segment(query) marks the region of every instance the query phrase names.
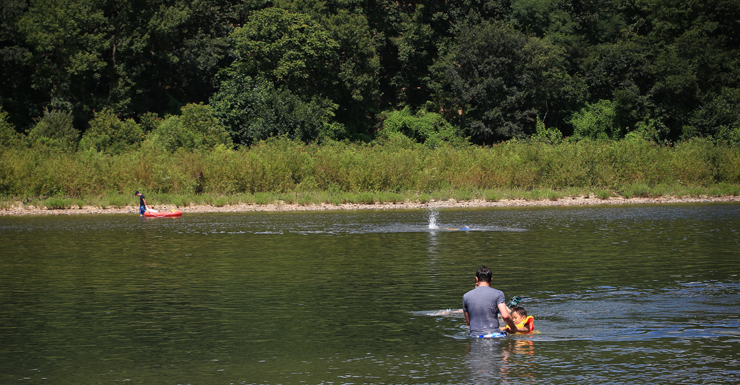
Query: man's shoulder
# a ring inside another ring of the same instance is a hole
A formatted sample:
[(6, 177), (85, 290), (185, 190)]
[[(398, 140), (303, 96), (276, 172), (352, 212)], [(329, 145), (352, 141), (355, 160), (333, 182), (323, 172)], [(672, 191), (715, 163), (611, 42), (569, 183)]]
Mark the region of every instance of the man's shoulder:
[(474, 289), (469, 291), (464, 294), (463, 295), (463, 299), (465, 299), (469, 297), (470, 297), (471, 293), (475, 290)]

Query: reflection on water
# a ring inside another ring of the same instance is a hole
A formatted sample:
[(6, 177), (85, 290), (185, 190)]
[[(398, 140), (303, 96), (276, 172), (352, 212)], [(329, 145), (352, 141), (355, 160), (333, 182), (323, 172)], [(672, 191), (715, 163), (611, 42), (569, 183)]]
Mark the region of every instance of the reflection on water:
[(535, 375), (534, 366), (535, 345), (533, 341), (522, 339), (507, 340), (497, 339), (474, 339), (469, 341), (466, 358), (471, 384), (488, 384), (502, 382), (521, 384), (532, 384), (538, 382)]
[[(94, 384), (107, 382), (277, 384), (441, 383), (458, 384), (505, 383), (732, 383), (740, 380), (740, 311), (739, 204), (632, 207), (451, 210), (381, 211), (326, 213), (189, 214), (177, 220), (140, 220), (136, 215), (0, 218), (0, 384), (24, 381), (64, 384)], [(493, 286), (521, 298), (539, 333), (494, 340), (470, 340), (460, 308), (462, 294), (472, 287), (474, 271), (483, 263), (495, 270)]]

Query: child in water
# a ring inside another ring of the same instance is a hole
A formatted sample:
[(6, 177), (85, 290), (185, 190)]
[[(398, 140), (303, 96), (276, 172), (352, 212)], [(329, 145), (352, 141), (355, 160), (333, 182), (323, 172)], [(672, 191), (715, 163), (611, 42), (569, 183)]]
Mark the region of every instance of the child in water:
[[(518, 329), (526, 329), (526, 333), (530, 333), (534, 331), (533, 316), (528, 316), (526, 311), (523, 307), (517, 306), (510, 309), (510, 313), (512, 318)], [(506, 326), (501, 328), (501, 330), (511, 333), (510, 327)]]

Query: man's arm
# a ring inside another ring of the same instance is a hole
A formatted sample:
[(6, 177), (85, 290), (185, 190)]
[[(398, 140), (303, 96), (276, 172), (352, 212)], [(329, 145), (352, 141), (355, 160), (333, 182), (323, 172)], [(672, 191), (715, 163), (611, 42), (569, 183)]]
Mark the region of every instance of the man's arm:
[(527, 330), (520, 329), (519, 330), (511, 317), (507, 307), (505, 303), (501, 303), (497, 305), (497, 306), (504, 322), (508, 325), (510, 330), (513, 332), (524, 332)]
[(469, 313), (466, 311), (464, 311), (464, 315), (466, 322), (467, 326), (470, 326), (470, 322)]

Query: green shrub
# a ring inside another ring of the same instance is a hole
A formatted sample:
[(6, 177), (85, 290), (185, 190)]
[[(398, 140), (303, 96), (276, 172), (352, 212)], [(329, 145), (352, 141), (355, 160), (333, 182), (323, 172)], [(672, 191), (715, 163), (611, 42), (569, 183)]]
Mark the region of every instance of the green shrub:
[(141, 115), (139, 119), (141, 128), (145, 133), (149, 133), (155, 130), (163, 121), (156, 113), (148, 112)]
[(31, 145), (35, 147), (42, 147), (55, 150), (60, 150), (64, 152), (72, 152), (76, 150), (79, 136), (79, 132), (73, 126), (73, 120), (72, 113), (68, 111), (52, 110), (45, 109), (41, 118), (37, 119), (36, 124), (29, 132), (27, 138)]
[(210, 106), (201, 104), (189, 104), (182, 107), (180, 116), (169, 116), (146, 138), (150, 147), (161, 147), (173, 152), (181, 148), (186, 149), (209, 149), (220, 145), (229, 148), (233, 144), (227, 132), (214, 115)]
[(615, 107), (615, 103), (609, 100), (601, 100), (594, 104), (590, 104), (574, 114), (570, 121), (573, 126), (574, 132), (573, 139), (597, 139), (602, 140), (615, 139), (619, 139), (623, 136), (619, 126)]
[(666, 138), (670, 131), (661, 121), (651, 118), (647, 118), (642, 121), (637, 123), (634, 130), (625, 135), (625, 140), (632, 141), (640, 140), (649, 141), (661, 144), (666, 144), (667, 142)]
[(385, 118), (383, 121), (381, 130), (379, 134), (380, 138), (387, 139), (397, 135), (403, 135), (429, 147), (438, 147), (445, 142), (458, 145), (467, 143), (458, 130), (445, 120), (443, 116), (437, 113), (429, 112), (422, 109), (413, 114), (407, 105), (402, 111), (388, 111), (384, 112)]
[(127, 150), (141, 142), (144, 136), (143, 131), (140, 126), (132, 118), (122, 122), (110, 109), (106, 109), (100, 112), (96, 112), (95, 117), (90, 123), (90, 127), (84, 134), (80, 142), (79, 146), (81, 150), (91, 150), (113, 154), (117, 154)]
[(22, 142), (22, 136), (16, 130), (14, 125), (8, 121), (8, 113), (4, 111), (0, 107), (0, 147), (4, 147), (15, 148), (20, 146)]
[(558, 144), (562, 143), (563, 139), (563, 134), (559, 129), (555, 128), (547, 128), (538, 115), (536, 118), (536, 131), (532, 138), (533, 140), (545, 143), (552, 144)]

